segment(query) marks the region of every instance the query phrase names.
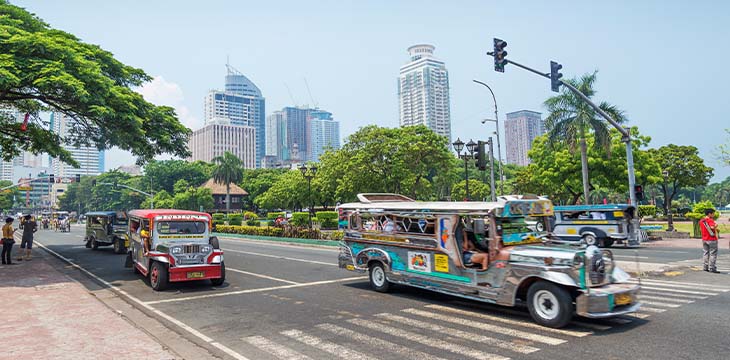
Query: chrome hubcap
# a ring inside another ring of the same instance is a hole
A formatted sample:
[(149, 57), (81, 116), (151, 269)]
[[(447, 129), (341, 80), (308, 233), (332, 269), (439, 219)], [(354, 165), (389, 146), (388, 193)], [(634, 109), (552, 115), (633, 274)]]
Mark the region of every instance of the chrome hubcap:
[(373, 282), (375, 285), (379, 287), (383, 285), (385, 281), (385, 277), (384, 272), (381, 267), (374, 267), (372, 271), (372, 276)]
[(557, 317), (560, 311), (558, 301), (555, 295), (550, 292), (546, 290), (540, 290), (534, 295), (533, 302), (533, 306), (535, 310), (539, 316), (545, 319), (551, 320)]

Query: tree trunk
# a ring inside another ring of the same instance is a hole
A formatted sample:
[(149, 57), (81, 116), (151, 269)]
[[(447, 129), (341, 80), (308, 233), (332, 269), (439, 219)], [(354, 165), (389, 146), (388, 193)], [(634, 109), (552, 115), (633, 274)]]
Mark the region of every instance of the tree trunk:
[(590, 201), (589, 198), (589, 187), (588, 174), (587, 151), (587, 145), (585, 137), (581, 137), (580, 142), (581, 161), (582, 173), (583, 188), (584, 204), (588, 205)]
[(230, 213), (230, 183), (227, 183), (226, 186), (226, 213)]

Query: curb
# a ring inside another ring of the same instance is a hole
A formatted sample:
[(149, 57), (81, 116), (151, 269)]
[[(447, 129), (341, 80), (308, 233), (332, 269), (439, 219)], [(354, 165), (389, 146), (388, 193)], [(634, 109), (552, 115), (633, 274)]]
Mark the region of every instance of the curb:
[(308, 246), (312, 247), (331, 248), (339, 246), (339, 240), (319, 240), (313, 239), (291, 238), (275, 237), (251, 235), (246, 235), (226, 233), (216, 233), (218, 232), (210, 234), (222, 239), (231, 240), (237, 240), (241, 239), (250, 241), (263, 242), (282, 243), (287, 244)]

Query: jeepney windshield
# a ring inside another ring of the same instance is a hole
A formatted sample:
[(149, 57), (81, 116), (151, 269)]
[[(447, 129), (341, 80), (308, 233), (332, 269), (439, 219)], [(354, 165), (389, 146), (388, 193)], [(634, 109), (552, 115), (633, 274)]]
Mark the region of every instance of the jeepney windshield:
[(156, 227), (159, 234), (204, 234), (207, 229), (207, 223), (200, 221), (162, 221), (157, 223)]

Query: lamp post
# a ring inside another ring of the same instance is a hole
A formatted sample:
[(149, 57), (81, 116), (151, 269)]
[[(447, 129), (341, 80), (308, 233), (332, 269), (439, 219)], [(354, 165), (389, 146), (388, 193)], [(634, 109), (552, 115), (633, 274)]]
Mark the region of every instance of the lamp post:
[(465, 172), (465, 177), (466, 183), (465, 187), (466, 195), (466, 200), (469, 201), (470, 199), (469, 185), (468, 162), (468, 158), (472, 157), (478, 146), (478, 144), (471, 140), (466, 145), (466, 150), (462, 156), (462, 149), (464, 149), (464, 144), (458, 137), (457, 140), (452, 144), (459, 158), (463, 158), (464, 162)]
[(663, 181), (664, 203), (665, 214), (668, 220), (668, 231), (674, 231), (673, 223), (673, 219), (670, 207), (669, 208), (668, 195), (669, 190), (667, 184), (669, 175), (669, 171), (665, 169), (662, 171)]
[(495, 95), (493, 91), (490, 86), (483, 82), (475, 79), (472, 81), (487, 88), (490, 92), (493, 98), (494, 106), (494, 111), (495, 119), (486, 119), (482, 120), (483, 125), (486, 121), (495, 122), (496, 130), (496, 135), (498, 155), (498, 159), (500, 175), (500, 195), (504, 195), (504, 187), (503, 189), (505, 179), (504, 178), (502, 157), (500, 137), (499, 132), (500, 132), (498, 116), (498, 108)]
[(308, 182), (308, 196), (310, 205), (309, 208), (309, 228), (312, 229), (312, 222), (313, 204), (311, 194), (311, 181), (315, 176), (317, 171), (317, 167), (315, 165), (311, 165), (307, 168), (306, 164), (302, 164), (299, 169), (303, 176)]

